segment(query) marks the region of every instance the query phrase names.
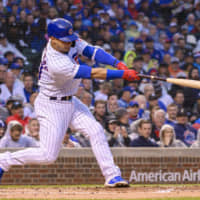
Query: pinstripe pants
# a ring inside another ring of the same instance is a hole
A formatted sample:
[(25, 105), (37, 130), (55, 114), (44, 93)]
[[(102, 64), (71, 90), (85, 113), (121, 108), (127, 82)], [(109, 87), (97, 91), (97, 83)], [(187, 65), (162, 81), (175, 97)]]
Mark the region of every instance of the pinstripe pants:
[(86, 106), (75, 97), (71, 101), (49, 100), (50, 98), (40, 93), (36, 99), (35, 104), (35, 109), (38, 119), (40, 123), (40, 148), (29, 148), (12, 153), (8, 152), (4, 153), (0, 155), (0, 166), (7, 172), (12, 165), (37, 164), (50, 164), (54, 162), (57, 158), (62, 145), (62, 142), (68, 126), (72, 127), (76, 130), (82, 132), (87, 137), (89, 137), (92, 149), (95, 156), (102, 172), (106, 180), (122, 174), (119, 169), (114, 163), (113, 158), (108, 145), (102, 126), (98, 123), (89, 110)]

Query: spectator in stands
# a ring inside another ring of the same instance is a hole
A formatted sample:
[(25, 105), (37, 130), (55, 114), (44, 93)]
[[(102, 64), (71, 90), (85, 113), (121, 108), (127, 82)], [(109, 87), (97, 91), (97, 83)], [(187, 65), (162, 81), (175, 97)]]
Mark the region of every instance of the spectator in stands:
[(154, 46), (154, 41), (152, 37), (150, 36), (148, 36), (145, 41), (145, 45), (148, 50), (149, 50), (151, 54), (151, 58), (153, 58), (159, 61), (160, 63), (162, 60), (162, 56), (160, 52), (161, 51), (156, 50)]
[(143, 52), (143, 40), (139, 38), (134, 41), (134, 46), (136, 55), (141, 56)]
[(191, 146), (195, 141), (197, 138), (197, 133), (196, 129), (191, 126), (188, 122), (188, 118), (187, 113), (184, 109), (181, 109), (177, 114), (177, 122), (174, 126), (175, 131), (176, 135), (176, 139), (178, 139), (185, 143), (187, 146)]
[(121, 79), (114, 79), (112, 82), (112, 90), (111, 94), (112, 92), (117, 94), (119, 96), (123, 89), (123, 80)]
[(30, 97), (30, 102), (25, 104), (24, 105), (24, 117), (36, 118), (36, 114), (34, 108), (34, 103), (38, 94), (38, 92), (33, 92)]
[(85, 90), (80, 98), (81, 101), (91, 110), (93, 110), (93, 108), (91, 104), (92, 102), (92, 96), (90, 92), (89, 94), (89, 92)]
[(12, 73), (13, 73), (15, 77), (14, 88), (17, 89), (15, 88), (19, 89), (20, 87), (20, 89), (24, 88), (24, 84), (22, 80), (20, 79), (22, 67), (18, 64), (17, 63), (13, 63), (9, 66), (11, 67), (9, 68)]
[(131, 88), (127, 86), (127, 87), (124, 88), (121, 95), (120, 99), (118, 101), (119, 107), (127, 108), (131, 99)]
[(144, 62), (143, 63), (143, 58), (140, 56), (136, 56), (138, 57), (134, 58), (133, 65), (133, 69), (137, 71), (139, 73), (145, 74), (146, 73), (143, 68)]
[(0, 85), (4, 83), (5, 83), (5, 79), (7, 68), (4, 64), (0, 62)]
[(22, 103), (18, 101), (14, 101), (16, 102), (13, 102), (11, 109), (11, 113), (12, 115), (7, 118), (6, 122), (7, 124), (11, 121), (15, 120), (18, 121), (25, 129), (26, 124), (27, 125), (30, 118), (28, 117), (24, 117), (24, 109)]
[(150, 137), (152, 126), (151, 122), (149, 120), (145, 120), (144, 119), (140, 120), (140, 121), (138, 125), (139, 136), (131, 142), (130, 146), (133, 147), (158, 147), (158, 145), (150, 139)]
[(172, 57), (171, 59), (171, 63), (169, 67), (168, 68), (170, 76), (176, 78), (178, 73), (181, 72), (183, 72), (183, 70), (181, 70), (179, 64), (180, 60), (176, 57)]
[[(186, 110), (192, 110), (193, 107), (198, 98), (198, 94), (200, 91), (199, 89), (193, 88), (184, 87), (183, 92), (184, 90), (184, 107), (188, 109)], [(200, 80), (200, 75), (199, 77), (198, 69), (195, 67), (194, 67), (189, 71), (188, 75), (188, 79), (196, 80)]]
[(16, 90), (15, 94), (19, 96), (23, 97), (23, 103), (29, 103), (30, 101), (30, 97), (32, 93), (36, 92), (36, 88), (34, 86), (33, 78), (32, 74), (31, 74), (27, 72), (28, 73), (24, 73), (23, 76), (23, 80), (24, 86), (25, 87), (21, 88), (16, 89)]
[(147, 108), (147, 101), (144, 95), (138, 95), (132, 99), (137, 102), (139, 105), (139, 112), (141, 117), (147, 119), (149, 119), (149, 110)]
[(28, 136), (22, 134), (23, 128), (23, 126), (17, 121), (11, 121), (8, 125), (6, 132), (4, 136), (0, 141), (0, 148), (11, 147), (15, 148), (20, 147), (37, 147), (37, 145), (34, 139)]
[(160, 141), (157, 142), (157, 144), (161, 147), (187, 147), (183, 142), (177, 139), (176, 140), (176, 136), (175, 131), (173, 127), (167, 124), (166, 124), (164, 125), (163, 125), (161, 129), (159, 134), (160, 136)]
[(151, 94), (149, 97), (147, 104), (147, 108), (150, 108), (156, 105), (157, 105), (161, 108), (159, 109), (163, 109), (165, 112), (167, 110), (165, 105), (159, 100), (159, 97), (154, 94)]
[(5, 78), (5, 83), (0, 85), (1, 90), (0, 99), (4, 101), (4, 104), (8, 99), (9, 97), (15, 95), (15, 87), (14, 89), (15, 78), (14, 74), (11, 72), (7, 72)]
[(107, 111), (108, 115), (113, 115), (118, 108), (119, 108), (117, 95), (113, 94), (112, 95), (108, 97), (107, 106)]
[(103, 82), (102, 86), (101, 86), (99, 91), (95, 92), (95, 101), (98, 100), (108, 101), (107, 100), (108, 96), (111, 91), (112, 86), (111, 85), (109, 82)]
[(92, 93), (93, 92), (92, 89), (93, 91), (92, 86), (92, 80), (88, 79), (83, 79), (82, 82), (84, 88), (87, 92)]
[(25, 61), (26, 59), (26, 58), (13, 44), (9, 43), (7, 39), (5, 34), (2, 31), (0, 34), (0, 50), (1, 48), (0, 56), (3, 57), (6, 52), (11, 51), (14, 55), (18, 57), (22, 57)]
[(6, 127), (6, 123), (4, 121), (0, 120), (0, 139), (5, 135)]
[(183, 108), (184, 100), (184, 94), (182, 90), (177, 90), (175, 93), (174, 98), (173, 96), (174, 102), (178, 107), (178, 111), (179, 110)]
[(165, 123), (170, 125), (173, 126), (175, 125), (176, 121), (177, 114), (178, 110), (178, 106), (174, 103), (170, 104), (169, 104), (167, 108), (167, 117)]
[(152, 138), (156, 141), (160, 140), (159, 133), (161, 129), (165, 122), (165, 118), (166, 120), (165, 116), (166, 114), (164, 110), (160, 109), (158, 110), (157, 110), (154, 112), (152, 121), (153, 123), (152, 127), (151, 138)]
[(129, 146), (130, 142), (130, 139), (127, 132), (125, 127), (119, 125), (116, 117), (114, 116), (110, 116), (107, 122), (106, 135), (109, 145), (109, 146), (114, 147)]
[(39, 130), (40, 126), (39, 125), (39, 121), (35, 118), (33, 118), (29, 120), (25, 134), (35, 139), (37, 144), (38, 144), (39, 147)]
[(153, 85), (150, 83), (149, 83), (145, 85), (144, 88), (144, 95), (147, 100), (148, 100), (150, 95), (155, 94), (155, 91)]
[(119, 125), (125, 127), (129, 135), (130, 131), (129, 118), (129, 116), (128, 111), (124, 108), (118, 108), (115, 113), (116, 119), (117, 117), (118, 123)]
[(97, 100), (99, 101), (95, 101), (94, 110), (94, 116), (99, 123), (105, 128), (106, 122), (105, 123), (106, 108), (106, 102), (102, 100)]
[(139, 104), (135, 101), (130, 101), (129, 105), (127, 109), (129, 114), (129, 124), (130, 124), (134, 121), (138, 120), (141, 116), (139, 114)]

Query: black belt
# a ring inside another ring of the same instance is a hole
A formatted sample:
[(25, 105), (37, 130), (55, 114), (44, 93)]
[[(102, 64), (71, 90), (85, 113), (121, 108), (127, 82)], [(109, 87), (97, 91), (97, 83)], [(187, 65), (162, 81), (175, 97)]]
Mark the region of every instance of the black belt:
[(69, 101), (72, 100), (72, 96), (65, 96), (58, 98), (60, 97), (54, 97), (52, 96), (48, 99), (53, 100)]

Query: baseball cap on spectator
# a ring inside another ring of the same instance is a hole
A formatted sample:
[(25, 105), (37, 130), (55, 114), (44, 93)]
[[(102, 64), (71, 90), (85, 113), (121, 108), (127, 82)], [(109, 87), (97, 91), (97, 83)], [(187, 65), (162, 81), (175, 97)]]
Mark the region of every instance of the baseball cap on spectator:
[(8, 60), (7, 59), (3, 57), (4, 58), (0, 58), (0, 64), (7, 65), (8, 64)]
[(187, 112), (183, 109), (182, 108), (179, 112), (178, 110), (177, 117), (181, 117), (186, 116), (187, 117), (188, 116)]
[(130, 93), (134, 92), (134, 88), (133, 90), (130, 86), (125, 86), (123, 89), (123, 91), (129, 91)]
[(20, 101), (14, 101), (11, 108), (12, 109), (24, 108), (23, 107), (22, 103), (18, 102)]
[(159, 15), (156, 11), (152, 11), (150, 15), (150, 17), (159, 17)]
[(171, 63), (179, 63), (179, 59), (176, 57), (172, 57), (171, 59)]
[(134, 43), (137, 44), (142, 44), (143, 42), (143, 40), (139, 38), (135, 39)]
[(134, 101), (130, 101), (128, 108), (129, 107), (136, 107), (134, 106), (138, 107), (139, 107), (139, 106), (138, 102)]
[(188, 30), (188, 26), (185, 24), (181, 26), (181, 30)]
[(154, 40), (151, 36), (147, 36), (147, 39), (146, 37), (145, 42), (154, 42)]
[(112, 116), (109, 116), (107, 120), (108, 124), (117, 123), (117, 119), (115, 115), (110, 115)]
[(103, 46), (103, 49), (106, 50), (111, 50), (111, 46), (109, 44), (105, 43)]
[(130, 37), (128, 40), (129, 43), (133, 43), (134, 41), (134, 37)]
[(106, 12), (104, 10), (100, 10), (96, 13), (100, 15), (101, 14), (105, 14)]
[(128, 26), (136, 26), (137, 28), (137, 23), (136, 22), (132, 20), (133, 21), (129, 22)]
[(86, 27), (92, 27), (93, 25), (92, 21), (88, 19), (86, 19), (82, 21), (82, 25)]
[(193, 45), (196, 45), (197, 41), (196, 37), (193, 35), (187, 35), (186, 39), (186, 43)]
[(176, 76), (176, 78), (187, 78), (187, 76), (185, 72), (181, 71), (182, 72), (178, 72)]
[(50, 4), (48, 0), (42, 0), (41, 3), (46, 4)]
[(10, 69), (19, 69), (20, 71), (21, 67), (20, 65), (16, 63), (12, 63), (10, 67)]
[(149, 76), (150, 75), (153, 73), (157, 73), (158, 75), (158, 70), (155, 68), (150, 68), (148, 72)]
[(171, 22), (170, 25), (170, 27), (176, 27), (177, 25), (177, 23), (173, 22)]
[(158, 98), (155, 94), (151, 94), (148, 99), (150, 101), (157, 100)]

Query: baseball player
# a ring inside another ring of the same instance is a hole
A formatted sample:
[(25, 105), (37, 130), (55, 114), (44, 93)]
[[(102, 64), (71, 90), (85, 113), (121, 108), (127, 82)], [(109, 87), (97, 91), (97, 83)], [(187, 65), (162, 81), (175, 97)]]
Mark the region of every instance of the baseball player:
[[(58, 18), (51, 21), (47, 28), (48, 35), (50, 39), (43, 53), (39, 70), (39, 81), (40, 91), (38, 96), (35, 101), (35, 109), (40, 125), (40, 148), (30, 148), (12, 153), (6, 152), (0, 155), (0, 173), (2, 177), (4, 171), (8, 171), (12, 165), (37, 164), (51, 164), (57, 159), (62, 143), (66, 131), (69, 126), (85, 134), (90, 140), (92, 149), (105, 179), (105, 186), (110, 187), (123, 187), (128, 186), (128, 182), (121, 177), (120, 169), (115, 165), (102, 127), (95, 119), (88, 109), (80, 100), (73, 96), (77, 90), (82, 78), (93, 79), (93, 78), (100, 79), (109, 80), (117, 78), (121, 78), (130, 81), (132, 81), (139, 78), (134, 70), (128, 70), (124, 64), (100, 48), (97, 48), (80, 39), (73, 31), (72, 24), (66, 19)], [(120, 70), (112, 70), (101, 68), (92, 68), (86, 65), (80, 65), (78, 62), (78, 55), (83, 55), (97, 62), (114, 66)]]

